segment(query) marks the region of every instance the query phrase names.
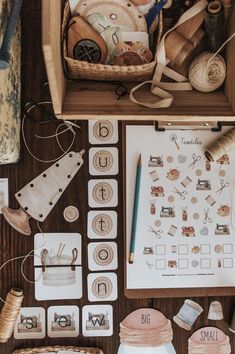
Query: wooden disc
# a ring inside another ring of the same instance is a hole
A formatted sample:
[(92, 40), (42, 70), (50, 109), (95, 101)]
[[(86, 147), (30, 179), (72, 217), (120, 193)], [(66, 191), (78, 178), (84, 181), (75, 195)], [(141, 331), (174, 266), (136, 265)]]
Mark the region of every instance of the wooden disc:
[(84, 1), (80, 1), (75, 9), (75, 13), (79, 14), (85, 18), (90, 15), (97, 13), (102, 13), (110, 21), (116, 26), (128, 26), (131, 31), (140, 31), (147, 32), (147, 27), (146, 23), (145, 18), (138, 10), (134, 4), (130, 1), (124, 0), (88, 0)]

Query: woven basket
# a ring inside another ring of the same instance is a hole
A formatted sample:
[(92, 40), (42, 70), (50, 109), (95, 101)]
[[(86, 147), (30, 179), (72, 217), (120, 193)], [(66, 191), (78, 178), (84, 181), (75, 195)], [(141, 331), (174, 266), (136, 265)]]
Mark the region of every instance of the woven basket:
[(103, 354), (103, 351), (97, 348), (85, 348), (69, 346), (48, 346), (46, 347), (31, 348), (25, 349), (20, 349), (16, 350), (11, 354), (34, 354), (50, 352), (52, 353), (57, 352), (60, 350), (73, 351), (77, 352), (80, 354)]
[[(62, 25), (62, 32), (63, 54), (65, 65), (64, 64), (66, 75), (69, 79), (86, 79), (104, 81), (132, 81), (130, 82), (143, 81), (148, 80), (152, 78), (154, 70), (156, 63), (155, 58), (151, 63), (142, 65), (132, 66), (122, 66), (112, 65), (94, 64), (90, 63), (73, 59), (67, 56), (67, 47), (65, 38), (66, 38), (65, 30), (67, 29), (67, 25), (71, 17), (70, 7), (68, 1), (65, 2)], [(163, 23), (162, 18), (162, 14), (160, 14), (158, 26), (157, 45), (160, 41), (162, 32)]]

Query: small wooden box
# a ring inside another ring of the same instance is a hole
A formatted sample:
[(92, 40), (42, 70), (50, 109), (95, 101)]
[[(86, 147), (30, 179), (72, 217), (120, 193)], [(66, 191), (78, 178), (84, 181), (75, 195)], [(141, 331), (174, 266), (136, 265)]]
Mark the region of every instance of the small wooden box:
[[(228, 44), (226, 49), (227, 77), (225, 85), (220, 89), (212, 93), (201, 93), (196, 91), (184, 92), (174, 92), (175, 99), (173, 104), (170, 108), (164, 109), (150, 109), (132, 103), (127, 96), (118, 100), (114, 91), (116, 86), (112, 83), (104, 82), (82, 81), (71, 81), (66, 79), (64, 75), (62, 59), (61, 38), (61, 24), (64, 0), (42, 0), (43, 6), (43, 49), (46, 67), (53, 104), (55, 113), (58, 118), (65, 119), (108, 119), (131, 120), (155, 120), (165, 122), (171, 121), (180, 122), (205, 122), (205, 117), (207, 122), (224, 121), (235, 121), (235, 38)], [(235, 8), (230, 19), (230, 33), (235, 32)], [(140, 93), (145, 97), (149, 97), (148, 87)], [(130, 83), (128, 87), (135, 85)]]

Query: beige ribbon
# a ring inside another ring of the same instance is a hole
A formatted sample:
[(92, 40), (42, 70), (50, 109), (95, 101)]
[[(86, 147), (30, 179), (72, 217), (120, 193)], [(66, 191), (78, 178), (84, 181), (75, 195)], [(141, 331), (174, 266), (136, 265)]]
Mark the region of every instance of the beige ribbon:
[[(204, 10), (208, 4), (207, 0), (201, 0), (183, 14), (175, 25), (175, 26), (165, 33), (158, 47), (156, 54), (156, 59), (157, 63), (155, 71), (152, 80), (146, 81), (134, 87), (131, 91), (129, 96), (131, 101), (142, 106), (150, 108), (165, 108), (170, 107), (173, 102), (174, 96), (167, 90), (174, 91), (189, 91), (193, 89), (187, 78), (171, 69), (167, 66), (170, 61), (166, 58), (165, 45), (165, 39), (168, 34), (174, 30), (179, 26), (185, 22), (192, 18)], [(140, 88), (147, 84), (152, 84), (151, 93), (157, 96), (161, 99), (153, 103), (145, 102), (138, 100), (134, 97), (134, 93)], [(162, 82), (162, 78), (163, 74), (177, 82)]]
[(173, 339), (173, 333), (171, 323), (168, 319), (166, 325), (160, 328), (152, 329), (133, 329), (125, 327), (122, 322), (120, 325), (120, 335), (119, 333), (121, 343), (132, 346), (141, 347), (158, 347), (171, 342)]
[(207, 354), (211, 353), (216, 354), (230, 354), (231, 352), (231, 348), (230, 344), (229, 337), (226, 336), (226, 340), (220, 343), (208, 343), (204, 344), (200, 343), (195, 343), (190, 340), (192, 339), (189, 339), (188, 344), (188, 348), (189, 354)]

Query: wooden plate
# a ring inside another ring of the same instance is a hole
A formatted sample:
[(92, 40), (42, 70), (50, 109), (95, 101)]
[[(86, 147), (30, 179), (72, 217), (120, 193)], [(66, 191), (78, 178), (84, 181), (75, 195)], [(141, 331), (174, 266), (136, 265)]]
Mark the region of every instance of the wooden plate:
[(131, 31), (140, 31), (147, 32), (147, 27), (146, 22), (144, 17), (138, 10), (135, 5), (129, 1), (125, 0), (80, 0), (75, 9), (75, 14), (79, 14), (85, 18), (90, 15), (96, 13), (102, 13), (110, 21), (115, 25), (124, 26), (128, 26)]

